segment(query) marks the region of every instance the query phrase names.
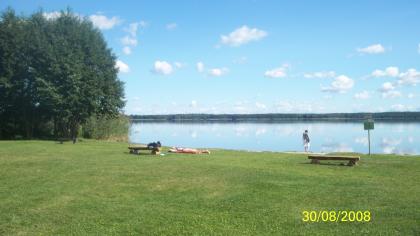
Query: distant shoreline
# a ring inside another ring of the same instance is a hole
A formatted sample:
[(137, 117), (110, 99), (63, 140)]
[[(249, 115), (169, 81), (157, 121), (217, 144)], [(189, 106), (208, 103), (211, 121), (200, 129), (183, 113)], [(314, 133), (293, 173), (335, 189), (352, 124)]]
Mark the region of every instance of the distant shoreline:
[(381, 113), (327, 113), (323, 114), (313, 113), (306, 114), (292, 113), (281, 113), (259, 114), (179, 114), (157, 115), (129, 115), (128, 117), (134, 122), (168, 122), (183, 123), (218, 122), (222, 123), (251, 122), (271, 123), (284, 122), (318, 121), (325, 122), (361, 122), (367, 119), (373, 119), (374, 121), (389, 122), (420, 122), (420, 112), (383, 112)]

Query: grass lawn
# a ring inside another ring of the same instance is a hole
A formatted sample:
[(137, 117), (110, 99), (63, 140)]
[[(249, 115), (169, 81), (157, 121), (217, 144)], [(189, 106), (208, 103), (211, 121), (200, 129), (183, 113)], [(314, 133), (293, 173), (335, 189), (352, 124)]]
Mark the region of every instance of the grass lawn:
[[(420, 235), (420, 157), (387, 155), (362, 156), (358, 166), (350, 167), (335, 165), (311, 165), (305, 155), (265, 152), (247, 152), (220, 150), (213, 150), (211, 155), (194, 155), (168, 154), (164, 156), (128, 155), (127, 144), (86, 140), (74, 145), (70, 143), (60, 144), (50, 141), (0, 141), (0, 235), (154, 235), (353, 235), (357, 234), (380, 235)], [(306, 223), (302, 221), (302, 213), (306, 210), (359, 210), (371, 212), (371, 222)]]

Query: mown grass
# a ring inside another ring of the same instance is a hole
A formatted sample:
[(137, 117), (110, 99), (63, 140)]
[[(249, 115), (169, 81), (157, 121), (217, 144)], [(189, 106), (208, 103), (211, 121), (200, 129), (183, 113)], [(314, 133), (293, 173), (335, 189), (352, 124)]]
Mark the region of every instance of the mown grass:
[[(60, 144), (48, 141), (0, 141), (0, 235), (237, 235), (351, 235), (355, 234), (382, 235), (420, 235), (420, 184), (420, 158), (385, 155), (363, 156), (357, 167), (349, 167), (337, 165), (310, 165), (305, 155), (264, 152), (257, 153), (221, 150), (213, 150), (211, 155), (191, 155), (169, 154), (164, 156), (130, 155), (124, 143), (93, 141), (87, 140), (74, 145), (70, 143)], [(369, 210), (372, 214), (371, 222), (365, 223), (302, 223), (303, 210)]]

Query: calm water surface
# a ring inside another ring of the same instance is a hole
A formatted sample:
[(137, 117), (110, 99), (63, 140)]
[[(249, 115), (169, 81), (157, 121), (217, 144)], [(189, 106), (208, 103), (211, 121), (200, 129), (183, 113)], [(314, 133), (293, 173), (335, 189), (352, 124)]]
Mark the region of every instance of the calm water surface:
[[(368, 139), (367, 131), (363, 130), (363, 123), (344, 123), (321, 122), (265, 123), (145, 123), (137, 122), (131, 124), (129, 138), (131, 143), (146, 143), (160, 140), (164, 146), (173, 146), (203, 148), (219, 148), (241, 150), (266, 151), (303, 151), (302, 134), (305, 129), (309, 130), (309, 135), (311, 139), (311, 152), (353, 152), (368, 153)], [(420, 154), (420, 123), (385, 123), (375, 122), (375, 128), (371, 133), (371, 153)]]

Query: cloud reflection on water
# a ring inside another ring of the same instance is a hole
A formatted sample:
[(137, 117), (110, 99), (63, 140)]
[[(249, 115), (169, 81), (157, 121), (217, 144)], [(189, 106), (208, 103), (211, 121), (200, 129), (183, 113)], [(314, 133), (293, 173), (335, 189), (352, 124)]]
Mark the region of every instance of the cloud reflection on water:
[[(312, 122), (292, 122), (290, 123), (200, 123), (133, 123), (130, 129), (129, 138), (131, 142), (144, 143), (159, 140), (169, 146), (181, 146), (238, 149), (242, 150), (271, 151), (303, 151), (302, 134), (304, 130), (308, 128), (311, 141), (311, 152), (354, 152), (367, 153), (368, 139), (362, 124), (358, 123)], [(371, 134), (371, 145), (372, 153), (385, 153), (412, 154), (419, 153), (418, 149), (420, 137), (420, 123), (383, 123), (377, 122)]]

